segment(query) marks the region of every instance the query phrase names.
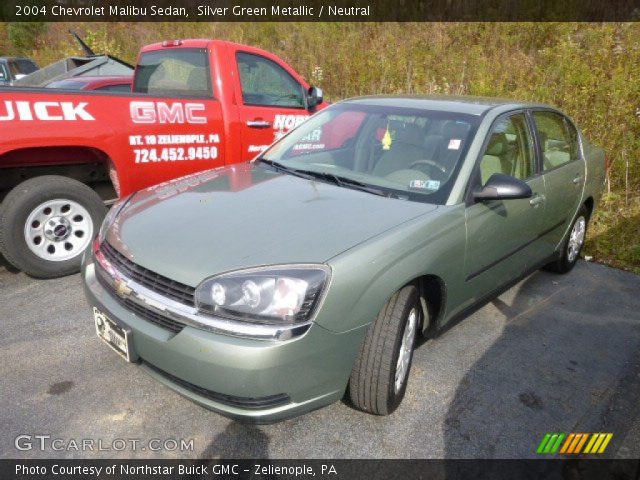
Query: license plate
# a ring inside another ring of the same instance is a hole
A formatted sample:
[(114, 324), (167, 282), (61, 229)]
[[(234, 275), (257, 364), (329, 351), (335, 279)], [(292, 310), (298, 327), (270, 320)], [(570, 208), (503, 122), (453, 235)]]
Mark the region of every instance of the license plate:
[(104, 341), (115, 351), (127, 361), (131, 363), (130, 344), (130, 332), (118, 325), (105, 314), (94, 307), (93, 309), (96, 332), (100, 339)]

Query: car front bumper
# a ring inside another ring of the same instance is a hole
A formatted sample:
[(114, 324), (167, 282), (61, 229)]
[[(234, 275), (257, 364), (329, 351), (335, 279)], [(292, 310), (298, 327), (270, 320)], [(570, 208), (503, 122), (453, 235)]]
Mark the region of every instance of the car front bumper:
[(343, 333), (333, 333), (315, 323), (303, 336), (287, 341), (272, 341), (233, 337), (186, 326), (177, 334), (146, 320), (129, 310), (97, 280), (94, 264), (89, 260), (83, 267), (83, 282), (88, 302), (121, 326), (131, 330), (130, 337), (135, 361), (148, 373), (162, 383), (200, 405), (229, 417), (254, 423), (268, 423), (299, 415), (340, 400), (344, 394), (354, 360), (365, 333), (365, 327)]

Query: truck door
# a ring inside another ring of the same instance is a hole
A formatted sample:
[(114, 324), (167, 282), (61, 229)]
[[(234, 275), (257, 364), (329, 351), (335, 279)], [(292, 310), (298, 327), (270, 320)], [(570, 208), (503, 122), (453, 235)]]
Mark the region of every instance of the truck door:
[(275, 61), (257, 53), (238, 51), (236, 55), (237, 66), (240, 80), (241, 96), (238, 109), (242, 132), (242, 161), (249, 161), (263, 151), (272, 143), (303, 122), (310, 115), (306, 107), (305, 88), (282, 66)]
[(223, 116), (219, 100), (214, 97), (211, 80), (208, 51), (204, 48), (185, 48), (177, 45), (175, 49), (170, 46), (142, 53), (136, 71), (133, 88), (133, 93), (146, 94), (131, 96), (130, 106), (131, 124), (129, 128), (130, 156), (137, 187), (160, 183), (184, 175), (221, 166), (225, 163)]

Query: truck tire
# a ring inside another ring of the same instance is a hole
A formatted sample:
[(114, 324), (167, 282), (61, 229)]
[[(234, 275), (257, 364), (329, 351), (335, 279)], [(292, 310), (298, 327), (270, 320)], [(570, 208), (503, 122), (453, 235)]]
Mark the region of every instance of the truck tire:
[(60, 176), (48, 175), (37, 177), (27, 180), (13, 188), (0, 205), (0, 251), (8, 262), (29, 275), (38, 278), (54, 278), (78, 272), (80, 267), (82, 255), (93, 239), (106, 213), (106, 209), (100, 197), (89, 187), (75, 180)]
[(389, 415), (399, 406), (405, 394), (416, 335), (420, 322), (420, 308), (418, 292), (414, 286), (407, 286), (394, 294), (380, 312), (373, 324), (369, 329), (352, 370), (349, 383), (349, 395), (354, 406), (363, 411), (379, 415)]
[(589, 213), (586, 207), (582, 206), (575, 218), (567, 235), (563, 242), (559, 259), (545, 266), (545, 269), (557, 273), (563, 274), (571, 271), (577, 262), (581, 250), (584, 243), (589, 217)]

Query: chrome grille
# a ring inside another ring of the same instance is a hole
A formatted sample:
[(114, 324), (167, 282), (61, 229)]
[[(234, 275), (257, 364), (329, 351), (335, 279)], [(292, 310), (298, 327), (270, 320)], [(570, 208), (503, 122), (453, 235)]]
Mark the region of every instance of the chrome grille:
[(192, 307), (195, 306), (195, 288), (170, 279), (138, 265), (127, 258), (105, 241), (100, 247), (100, 249), (107, 260), (118, 270), (134, 281), (166, 297)]
[[(124, 299), (116, 294), (114, 297), (119, 303), (133, 313), (145, 320), (155, 324), (165, 329), (173, 332), (177, 334), (183, 329), (185, 325), (142, 306), (129, 299)], [(106, 280), (102, 274), (98, 274), (96, 277), (101, 285), (105, 288), (115, 293), (113, 286)], [(97, 268), (101, 268), (98, 264)]]

